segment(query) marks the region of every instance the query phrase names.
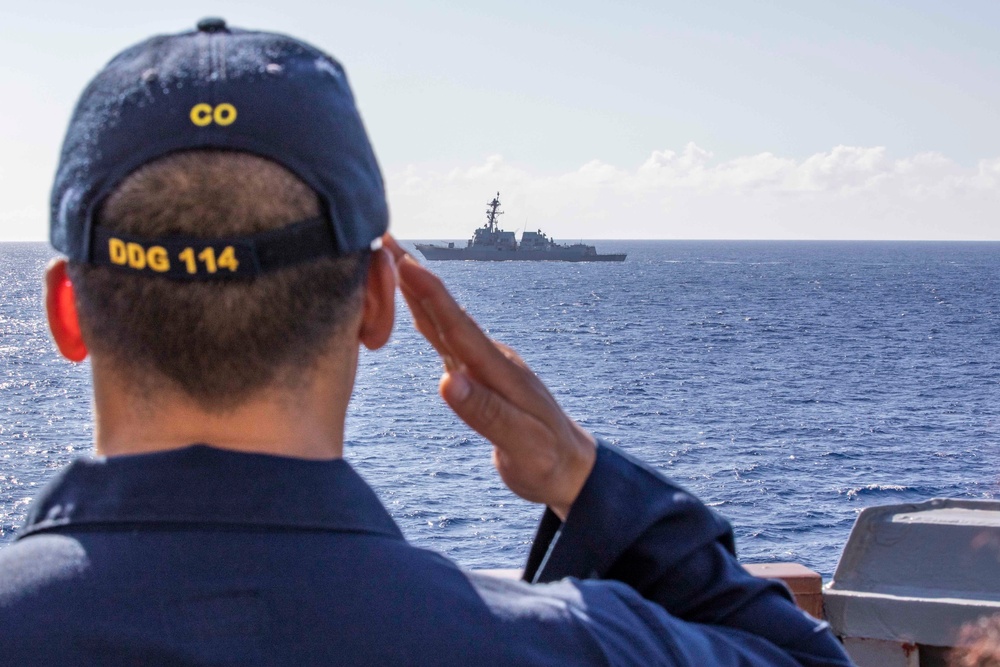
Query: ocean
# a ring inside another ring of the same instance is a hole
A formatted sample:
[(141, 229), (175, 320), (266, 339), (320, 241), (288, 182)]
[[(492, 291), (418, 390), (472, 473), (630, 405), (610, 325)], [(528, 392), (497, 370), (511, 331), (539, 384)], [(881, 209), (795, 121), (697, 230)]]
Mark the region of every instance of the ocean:
[[(734, 524), (739, 558), (746, 562), (795, 560), (830, 578), (858, 511), (867, 506), (944, 497), (996, 499), (1000, 491), (1000, 243), (877, 242), (593, 241), (601, 252), (628, 252), (624, 264), (431, 262), (466, 308), (492, 336), (516, 348), (573, 418), (595, 434), (644, 459), (700, 497)], [(346, 457), (375, 488), (405, 534), (414, 544), (438, 550), (466, 567), (519, 567), (525, 559), (541, 509), (507, 492), (490, 463), (490, 446), (453, 416), (436, 394), (441, 365), (400, 304), (395, 335), (383, 350), (363, 353), (347, 428)], [(0, 244), (0, 548), (13, 540), (32, 496), (58, 468), (91, 450), (89, 366), (68, 364), (56, 355), (41, 312), (41, 273), (52, 253), (45, 244)]]

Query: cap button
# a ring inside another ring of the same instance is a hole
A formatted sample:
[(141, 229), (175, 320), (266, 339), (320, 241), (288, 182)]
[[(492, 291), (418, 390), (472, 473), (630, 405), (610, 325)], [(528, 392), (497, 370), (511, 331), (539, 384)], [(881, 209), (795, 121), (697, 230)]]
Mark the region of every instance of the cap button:
[(224, 19), (217, 17), (208, 17), (200, 20), (197, 24), (197, 29), (202, 32), (213, 33), (226, 30), (227, 26), (226, 22)]

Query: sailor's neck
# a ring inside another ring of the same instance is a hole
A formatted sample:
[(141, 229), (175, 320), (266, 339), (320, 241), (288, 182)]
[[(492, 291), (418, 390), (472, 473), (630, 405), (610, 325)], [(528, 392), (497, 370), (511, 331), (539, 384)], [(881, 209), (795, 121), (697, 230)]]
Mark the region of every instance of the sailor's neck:
[(319, 460), (339, 458), (343, 455), (344, 422), (352, 388), (357, 358), (356, 353), (346, 368), (321, 368), (310, 374), (311, 380), (298, 387), (279, 387), (258, 392), (237, 406), (226, 409), (207, 409), (185, 395), (167, 391), (142, 396), (112, 374), (104, 373), (99, 362), (94, 363), (95, 448), (99, 454), (109, 456), (160, 452), (200, 443), (230, 450)]

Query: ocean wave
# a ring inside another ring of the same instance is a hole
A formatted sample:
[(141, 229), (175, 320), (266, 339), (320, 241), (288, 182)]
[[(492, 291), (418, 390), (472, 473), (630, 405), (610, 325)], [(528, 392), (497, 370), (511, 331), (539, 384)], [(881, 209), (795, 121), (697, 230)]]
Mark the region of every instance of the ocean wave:
[[(766, 561), (792, 553), (828, 577), (858, 512), (866, 506), (938, 497), (997, 498), (1000, 488), (994, 453), (1000, 436), (1000, 346), (992, 344), (1000, 327), (1000, 244), (641, 242), (623, 243), (630, 256), (623, 266), (441, 262), (434, 266), (477, 320), (496, 337), (513, 345), (583, 427), (645, 460), (725, 513), (745, 541), (741, 553)], [(517, 566), (527, 553), (540, 508), (509, 493), (491, 465), (488, 442), (465, 426), (436, 395), (441, 362), (408, 321), (403, 307), (391, 344), (361, 357), (346, 439), (350, 462), (375, 487), (405, 534), (419, 546), (436, 547), (468, 566)], [(0, 538), (2, 549), (26, 514), (25, 498), (79, 452), (91, 450), (90, 368), (58, 362), (45, 328), (38, 275), (51, 253), (46, 246), (0, 246), (0, 275), (8, 297), (0, 307)], [(940, 309), (928, 289), (950, 301)]]
[(889, 484), (870, 484), (868, 485), (855, 487), (845, 490), (838, 491), (850, 500), (854, 500), (860, 497), (888, 493), (899, 493), (903, 492), (914, 491), (913, 487), (903, 485)]

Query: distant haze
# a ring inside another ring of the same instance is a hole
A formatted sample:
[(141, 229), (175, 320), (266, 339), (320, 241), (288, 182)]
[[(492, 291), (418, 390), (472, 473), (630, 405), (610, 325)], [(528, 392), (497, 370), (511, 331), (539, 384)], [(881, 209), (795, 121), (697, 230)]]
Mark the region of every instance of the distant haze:
[(492, 188), (500, 189), (506, 212), (504, 228), (521, 230), (541, 227), (557, 238), (809, 239), (896, 239), (983, 240), (1000, 238), (1000, 157), (965, 168), (940, 154), (928, 153), (892, 160), (883, 148), (839, 147), (798, 160), (767, 153), (721, 160), (692, 143), (679, 152), (658, 150), (639, 166), (623, 167), (595, 160), (568, 172), (548, 174), (507, 163), (501, 156), (492, 156), (479, 164), (443, 171), (412, 166), (388, 174), (396, 233), (403, 238), (462, 238), (480, 221)]
[(154, 5), (116, 0), (39, 0), (0, 5), (0, 80), (5, 100), (0, 115), (0, 240), (42, 240), (46, 237), (48, 192), (65, 124), (81, 88), (116, 51), (151, 34), (189, 29), (204, 15), (223, 15), (235, 26), (283, 31), (306, 39), (341, 59), (348, 72), (386, 178), (394, 231), (400, 238), (463, 239), (481, 222), (486, 202), (500, 190), (507, 230), (542, 229), (558, 240), (592, 238), (1000, 239), (1000, 49), (996, 48), (1000, 3), (988, 0), (962, 2), (850, 0), (834, 3), (707, 1), (702, 3), (563, 1), (469, 2), (374, 0), (361, 4), (219, 0), (211, 6), (189, 0)]

